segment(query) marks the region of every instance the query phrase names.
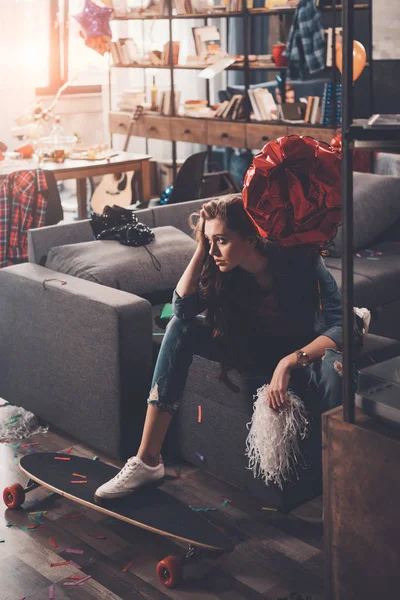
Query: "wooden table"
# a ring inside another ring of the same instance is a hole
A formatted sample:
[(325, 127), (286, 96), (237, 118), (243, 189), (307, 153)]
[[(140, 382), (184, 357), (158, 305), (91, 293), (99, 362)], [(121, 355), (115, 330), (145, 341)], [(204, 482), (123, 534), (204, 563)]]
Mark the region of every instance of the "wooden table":
[(9, 174), (15, 171), (20, 170), (41, 168), (52, 171), (57, 181), (72, 179), (76, 179), (77, 188), (78, 219), (87, 219), (87, 203), (86, 178), (127, 171), (135, 171), (140, 172), (140, 198), (145, 206), (151, 198), (150, 173), (150, 155), (121, 152), (109, 159), (99, 160), (82, 160), (66, 159), (64, 163), (46, 162), (39, 163), (37, 159), (6, 159), (4, 163), (0, 163), (0, 182)]

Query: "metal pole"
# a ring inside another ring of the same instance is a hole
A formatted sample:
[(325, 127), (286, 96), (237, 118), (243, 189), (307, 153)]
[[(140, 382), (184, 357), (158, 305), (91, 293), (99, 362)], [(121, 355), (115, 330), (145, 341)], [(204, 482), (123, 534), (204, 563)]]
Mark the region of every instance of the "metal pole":
[(342, 277), (343, 309), (343, 418), (345, 422), (354, 423), (355, 419), (354, 387), (353, 372), (354, 357), (353, 342), (353, 204), (353, 144), (350, 133), (350, 127), (352, 123), (353, 77), (354, 1), (355, 0), (343, 0), (343, 54), (342, 81), (342, 181), (343, 216)]
[(368, 54), (367, 59), (369, 62), (369, 78), (370, 114), (371, 116), (374, 112), (374, 76), (373, 53), (373, 17), (372, 13), (373, 7), (373, 0), (369, 0), (368, 21)]

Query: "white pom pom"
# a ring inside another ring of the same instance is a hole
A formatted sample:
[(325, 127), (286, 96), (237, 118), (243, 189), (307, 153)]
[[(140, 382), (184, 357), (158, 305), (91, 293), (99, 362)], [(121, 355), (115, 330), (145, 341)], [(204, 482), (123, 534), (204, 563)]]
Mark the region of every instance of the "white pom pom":
[(306, 438), (309, 423), (304, 404), (291, 390), (287, 391), (287, 396), (290, 401), (288, 406), (278, 412), (270, 408), (267, 401), (268, 383), (257, 390), (255, 398), (253, 415), (251, 422), (246, 425), (250, 430), (246, 442), (246, 455), (249, 459), (249, 467), (253, 472), (254, 477), (261, 476), (267, 486), (271, 480), (282, 489), (284, 481), (288, 480), (293, 472), (297, 475), (296, 465), (303, 460), (298, 445), (298, 440)]

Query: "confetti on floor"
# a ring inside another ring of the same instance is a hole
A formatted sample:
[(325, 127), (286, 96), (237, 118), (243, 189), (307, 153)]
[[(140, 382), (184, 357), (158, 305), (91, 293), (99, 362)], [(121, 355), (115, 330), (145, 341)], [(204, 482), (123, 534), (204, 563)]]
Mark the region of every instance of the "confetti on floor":
[(83, 554), (84, 552), (85, 551), (80, 549), (66, 548), (65, 551), (66, 553)]
[(63, 585), (67, 585), (72, 586), (81, 585), (86, 581), (89, 579), (93, 578), (92, 577), (91, 575), (88, 575), (84, 577), (79, 579), (79, 580), (72, 582), (64, 582)]
[(70, 559), (69, 564), (72, 566), (77, 569), (82, 569), (82, 567), (75, 562), (71, 560)]
[(54, 539), (52, 538), (48, 538), (48, 540), (52, 547), (57, 548), (58, 546), (58, 545)]
[(50, 567), (56, 567), (68, 565), (70, 564), (70, 561), (61, 561), (63, 562), (52, 563), (51, 562)]
[(49, 587), (49, 600), (54, 600), (55, 596), (55, 586), (53, 585)]
[(216, 511), (217, 509), (212, 507), (202, 508), (197, 508), (190, 505), (188, 505), (193, 511), (198, 512)]
[(73, 484), (87, 484), (87, 480), (70, 480), (70, 483)]
[(273, 508), (265, 507), (261, 507), (261, 510), (272, 511), (278, 512), (277, 511), (277, 509)]
[(83, 475), (78, 473), (72, 473), (73, 476), (82, 477), (80, 478), (86, 479), (87, 477), (87, 475)]
[(70, 461), (70, 457), (60, 457), (56, 456), (55, 455), (54, 460), (69, 461)]

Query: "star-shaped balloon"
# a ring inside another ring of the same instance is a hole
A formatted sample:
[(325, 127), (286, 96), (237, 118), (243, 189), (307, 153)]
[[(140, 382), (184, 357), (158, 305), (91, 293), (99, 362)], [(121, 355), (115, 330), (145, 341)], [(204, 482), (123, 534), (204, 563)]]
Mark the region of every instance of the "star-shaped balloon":
[(74, 16), (74, 17), (82, 27), (84, 37), (86, 40), (92, 38), (97, 38), (101, 36), (108, 36), (111, 40), (112, 34), (109, 22), (113, 9), (105, 7), (99, 7), (90, 0), (85, 0), (84, 8), (82, 12)]

